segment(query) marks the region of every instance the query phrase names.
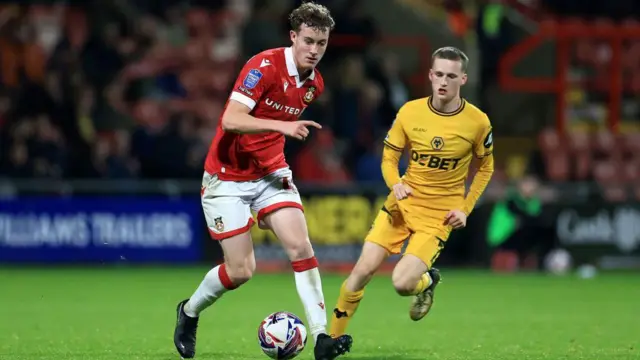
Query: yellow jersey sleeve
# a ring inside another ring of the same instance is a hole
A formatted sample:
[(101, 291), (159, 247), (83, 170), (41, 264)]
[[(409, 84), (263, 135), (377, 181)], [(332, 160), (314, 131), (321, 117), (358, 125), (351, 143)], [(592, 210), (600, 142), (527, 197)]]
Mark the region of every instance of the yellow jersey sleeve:
[(474, 152), (476, 157), (481, 159), (479, 168), (475, 174), (471, 185), (465, 199), (462, 211), (469, 215), (473, 210), (477, 202), (489, 183), (494, 171), (493, 144), (492, 128), (488, 118), (485, 114), (485, 118), (481, 125), (478, 137), (474, 146)]
[(474, 153), (477, 158), (482, 158), (489, 155), (493, 153), (493, 142), (492, 127), (488, 119), (485, 115), (485, 121), (483, 121), (480, 129), (479, 134), (474, 145)]
[(401, 117), (402, 108), (398, 113), (388, 133), (384, 140), (384, 144), (388, 147), (399, 152), (403, 152), (406, 144), (407, 143), (406, 134), (403, 128)]

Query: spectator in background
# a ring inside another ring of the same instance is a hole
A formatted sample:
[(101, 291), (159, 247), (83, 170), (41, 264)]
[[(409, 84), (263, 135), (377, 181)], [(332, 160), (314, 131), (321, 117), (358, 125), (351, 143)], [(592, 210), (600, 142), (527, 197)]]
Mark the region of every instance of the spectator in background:
[(336, 27), (332, 36), (351, 36), (360, 38), (363, 42), (354, 42), (352, 46), (342, 47), (343, 51), (351, 54), (356, 53), (361, 54), (367, 52), (371, 44), (378, 40), (379, 36), (379, 31), (376, 26), (374, 21), (366, 12), (366, 7), (362, 0), (347, 0), (342, 4), (342, 8), (337, 12)]
[(288, 34), (282, 30), (281, 22), (278, 21), (283, 15), (273, 2), (268, 0), (255, 0), (252, 19), (243, 26), (241, 38), (243, 58), (245, 61), (253, 54), (257, 54), (267, 49), (280, 47), (284, 46)]
[(553, 229), (545, 225), (540, 216), (542, 211), (542, 204), (538, 194), (539, 186), (537, 178), (530, 176), (525, 176), (509, 191), (504, 199), (496, 203), (489, 221), (487, 240), (492, 253), (492, 263), (498, 268), (514, 270), (527, 259), (534, 259), (532, 266), (542, 269), (544, 257), (555, 245)]
[(477, 36), (478, 47), (480, 54), (480, 72), (479, 87), (478, 91), (481, 96), (479, 105), (488, 115), (491, 119), (491, 107), (488, 98), (489, 93), (488, 89), (495, 84), (497, 78), (499, 61), (504, 53), (515, 41), (514, 37), (516, 32), (511, 23), (505, 15), (506, 7), (499, 0), (483, 0), (477, 10), (476, 32)]
[[(385, 184), (381, 168), (383, 148), (383, 137), (375, 141), (362, 156), (359, 157), (355, 168), (355, 180), (359, 182), (364, 182), (373, 183), (381, 185)], [(399, 164), (399, 172), (402, 176), (408, 166), (408, 162), (406, 157), (402, 157)]]
[(400, 71), (400, 63), (396, 54), (392, 53), (386, 53), (379, 61), (372, 72), (372, 79), (376, 81), (381, 85), (384, 92), (383, 98), (380, 105), (381, 126), (389, 128), (390, 127), (397, 112), (409, 99), (409, 90)]
[(366, 82), (365, 65), (363, 59), (355, 54), (346, 58), (341, 62), (339, 72), (339, 81), (333, 88), (333, 99), (335, 120), (333, 129), (336, 137), (340, 138), (355, 139), (359, 129), (359, 124), (354, 120), (358, 118), (359, 112), (359, 107), (360, 93)]

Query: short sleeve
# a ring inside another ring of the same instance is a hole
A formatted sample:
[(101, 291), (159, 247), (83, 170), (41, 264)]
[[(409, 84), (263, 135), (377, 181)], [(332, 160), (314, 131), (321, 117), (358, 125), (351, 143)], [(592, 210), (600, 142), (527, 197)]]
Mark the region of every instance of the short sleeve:
[(268, 58), (260, 56), (255, 56), (246, 63), (235, 82), (230, 98), (243, 104), (253, 110), (256, 104), (267, 90), (269, 86), (270, 82), (268, 78), (272, 74), (273, 66)]
[(402, 125), (401, 117), (399, 112), (394, 121), (384, 140), (384, 144), (388, 147), (394, 150), (402, 152), (404, 150), (406, 143), (406, 135)]
[(485, 122), (481, 125), (475, 146), (474, 152), (477, 158), (482, 158), (489, 155), (493, 153), (493, 140), (492, 127), (490, 123), (487, 118)]

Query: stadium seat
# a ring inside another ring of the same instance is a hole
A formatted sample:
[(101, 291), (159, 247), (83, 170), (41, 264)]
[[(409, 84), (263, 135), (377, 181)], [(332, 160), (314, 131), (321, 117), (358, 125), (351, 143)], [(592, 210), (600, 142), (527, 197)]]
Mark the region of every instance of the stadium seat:
[(623, 68), (625, 72), (629, 74), (633, 74), (637, 72), (637, 71), (640, 66), (640, 42), (632, 42), (626, 45), (623, 54)]
[(618, 163), (611, 161), (598, 161), (593, 163), (593, 173), (595, 181), (603, 185), (606, 185), (620, 183), (622, 182), (621, 176), (618, 172)]
[(594, 177), (596, 181), (602, 189), (604, 198), (608, 201), (617, 202), (621, 202), (627, 200), (628, 196), (625, 184), (624, 185), (625, 180), (624, 175), (620, 170), (622, 166), (621, 162), (609, 161), (599, 161), (594, 164)]
[(545, 160), (547, 177), (552, 181), (568, 181), (570, 177), (569, 155), (563, 152), (559, 153), (550, 153), (545, 156)]
[(578, 153), (573, 158), (573, 180), (583, 181), (587, 180), (591, 177), (592, 167), (592, 163), (593, 159), (590, 153)]
[(584, 154), (589, 154), (591, 150), (591, 141), (590, 137), (588, 133), (580, 132), (570, 132), (568, 136), (569, 149), (573, 155)]
[(538, 145), (543, 153), (559, 151), (562, 147), (562, 140), (560, 136), (555, 129), (550, 128), (546, 128), (539, 133), (538, 138)]
[(640, 157), (640, 133), (629, 133), (621, 135), (621, 147), (622, 147), (621, 151), (629, 157), (636, 158)]
[(595, 51), (595, 47), (593, 41), (590, 39), (580, 39), (576, 41), (576, 49), (575, 47), (576, 58), (579, 62), (585, 64), (589, 64), (593, 59), (593, 55)]
[(637, 184), (640, 179), (640, 162), (636, 160), (637, 161), (624, 162), (623, 172), (622, 176), (625, 183), (630, 184)]
[(608, 131), (601, 131), (594, 134), (593, 139), (593, 149), (596, 154), (601, 158), (619, 158), (621, 154), (619, 144), (617, 140), (615, 135)]

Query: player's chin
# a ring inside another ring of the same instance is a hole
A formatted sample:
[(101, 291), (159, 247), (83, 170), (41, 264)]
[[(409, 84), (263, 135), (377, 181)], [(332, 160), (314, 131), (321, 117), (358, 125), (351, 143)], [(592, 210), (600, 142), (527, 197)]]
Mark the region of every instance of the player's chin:
[(313, 69), (318, 63), (320, 59), (319, 58), (305, 57), (304, 62), (304, 67), (308, 69)]

